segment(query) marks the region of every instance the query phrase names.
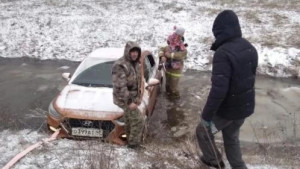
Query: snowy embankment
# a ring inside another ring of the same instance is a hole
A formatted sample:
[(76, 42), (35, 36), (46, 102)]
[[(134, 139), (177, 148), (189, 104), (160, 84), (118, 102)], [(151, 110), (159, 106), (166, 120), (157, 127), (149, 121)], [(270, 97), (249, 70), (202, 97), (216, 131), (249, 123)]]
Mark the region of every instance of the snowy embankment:
[(174, 25), (180, 25), (186, 28), (185, 38), (189, 46), (189, 55), (186, 61), (186, 68), (200, 70), (211, 70), (212, 53), (209, 49), (213, 39), (211, 30), (214, 19), (218, 13), (224, 9), (233, 9), (239, 15), (244, 36), (254, 44), (259, 53), (259, 73), (280, 77), (291, 76), (299, 76), (300, 54), (300, 39), (298, 38), (300, 30), (300, 14), (296, 7), (300, 6), (298, 2), (283, 2), (279, 1), (251, 2), (241, 0), (237, 1), (206, 1), (186, 0), (182, 1), (160, 0), (132, 1), (124, 0), (96, 1), (43, 0), (39, 1), (28, 0), (24, 1), (2, 1), (0, 5), (0, 57), (33, 57), (43, 59), (58, 59), (81, 60), (96, 48), (105, 47), (123, 47), (126, 41), (131, 40), (138, 41), (144, 49), (155, 49), (166, 44), (165, 39), (172, 31)]

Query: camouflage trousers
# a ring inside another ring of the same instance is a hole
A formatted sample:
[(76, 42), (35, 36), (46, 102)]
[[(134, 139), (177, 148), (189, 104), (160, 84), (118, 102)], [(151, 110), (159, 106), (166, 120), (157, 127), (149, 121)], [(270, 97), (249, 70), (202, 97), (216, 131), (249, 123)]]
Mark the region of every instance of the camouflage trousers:
[(179, 97), (178, 85), (180, 78), (181, 74), (176, 74), (168, 72), (166, 72), (166, 89), (167, 93), (168, 93), (173, 96), (178, 97)]
[(127, 138), (128, 144), (131, 145), (137, 145), (141, 143), (143, 128), (143, 123), (144, 125), (143, 119), (141, 115), (141, 113), (138, 109), (132, 110), (131, 110), (128, 108), (124, 108), (123, 111), (124, 109), (125, 127), (125, 131)]

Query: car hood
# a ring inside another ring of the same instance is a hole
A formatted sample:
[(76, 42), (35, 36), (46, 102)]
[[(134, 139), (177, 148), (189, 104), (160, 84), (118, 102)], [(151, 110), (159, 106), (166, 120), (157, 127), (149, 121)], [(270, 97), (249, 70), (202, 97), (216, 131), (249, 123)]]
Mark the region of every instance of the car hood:
[(54, 107), (60, 111), (64, 116), (77, 118), (94, 119), (103, 119), (110, 120), (119, 117), (123, 115), (123, 110), (117, 106), (113, 103), (113, 99), (112, 88), (100, 87), (87, 87), (70, 84), (65, 87), (61, 92), (56, 99), (54, 103)]

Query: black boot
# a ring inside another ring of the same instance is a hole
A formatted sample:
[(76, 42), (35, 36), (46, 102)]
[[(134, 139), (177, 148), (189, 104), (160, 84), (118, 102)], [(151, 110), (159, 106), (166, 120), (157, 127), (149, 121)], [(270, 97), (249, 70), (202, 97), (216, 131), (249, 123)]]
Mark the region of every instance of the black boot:
[(218, 163), (220, 164), (214, 164), (205, 160), (203, 157), (204, 156), (200, 157), (200, 158), (202, 162), (203, 163), (208, 166), (211, 167), (213, 167), (217, 169), (225, 169), (225, 165), (223, 161), (222, 160)]

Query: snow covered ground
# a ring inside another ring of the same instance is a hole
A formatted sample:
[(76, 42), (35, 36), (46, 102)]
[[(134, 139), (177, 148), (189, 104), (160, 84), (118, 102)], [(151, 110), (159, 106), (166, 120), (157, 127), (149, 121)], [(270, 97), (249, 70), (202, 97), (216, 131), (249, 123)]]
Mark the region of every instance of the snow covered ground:
[(241, 23), (244, 36), (254, 44), (259, 53), (259, 73), (282, 77), (287, 76), (299, 76), (300, 54), (300, 41), (298, 37), (300, 32), (300, 22), (299, 1), (270, 0), (262, 2), (257, 0), (250, 1), (242, 0), (225, 0), (221, 1), (215, 0), (205, 0), (201, 1), (193, 0), (140, 0), (136, 1), (124, 0), (113, 0), (107, 1), (93, 0), (89, 1), (77, 0), (12, 0), (2, 0), (0, 4), (0, 57), (33, 57), (43, 59), (58, 59), (81, 60), (94, 49), (101, 47), (123, 47), (126, 41), (134, 40), (140, 43), (144, 49), (155, 49), (166, 44), (166, 38), (172, 31), (174, 25), (182, 25), (186, 30), (185, 38), (189, 46), (189, 54), (185, 68), (201, 70), (211, 70), (212, 52), (208, 50), (214, 39), (211, 30), (214, 19), (219, 12), (225, 9), (231, 9), (237, 12)]
[[(41, 168), (48, 169), (66, 168), (64, 169), (81, 168), (99, 168), (106, 169), (110, 168), (115, 169), (150, 169), (155, 168), (174, 169), (199, 168), (200, 164), (195, 153), (195, 149), (193, 146), (186, 144), (177, 144), (177, 148), (174, 146), (165, 146), (157, 147), (157, 145), (147, 145), (145, 150), (139, 151), (135, 151), (127, 148), (104, 143), (97, 141), (78, 141), (62, 139), (45, 144), (31, 152), (12, 168), (19, 169), (37, 169)], [(35, 131), (27, 130), (17, 131), (12, 134), (12, 131), (6, 130), (1, 132), (0, 133), (0, 144), (1, 148), (0, 151), (1, 156), (0, 161), (0, 166), (4, 166), (9, 160), (22, 150), (48, 136), (47, 134), (39, 133)], [(270, 164), (258, 165), (260, 164), (249, 164), (248, 169), (293, 169), (293, 166), (277, 166)], [(230, 168), (227, 162), (227, 168)]]

